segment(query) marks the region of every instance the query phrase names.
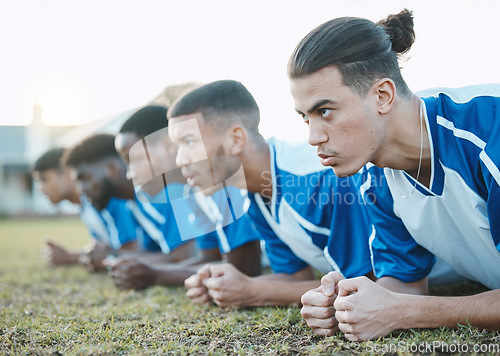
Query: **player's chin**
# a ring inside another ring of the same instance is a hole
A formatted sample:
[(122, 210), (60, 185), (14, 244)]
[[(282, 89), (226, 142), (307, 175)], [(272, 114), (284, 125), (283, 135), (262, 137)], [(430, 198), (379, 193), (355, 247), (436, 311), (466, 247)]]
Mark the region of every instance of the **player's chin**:
[(331, 166), (336, 176), (340, 178), (344, 178), (352, 176), (356, 174), (359, 170), (359, 168), (355, 168), (346, 166), (344, 165), (333, 165), (335, 166)]

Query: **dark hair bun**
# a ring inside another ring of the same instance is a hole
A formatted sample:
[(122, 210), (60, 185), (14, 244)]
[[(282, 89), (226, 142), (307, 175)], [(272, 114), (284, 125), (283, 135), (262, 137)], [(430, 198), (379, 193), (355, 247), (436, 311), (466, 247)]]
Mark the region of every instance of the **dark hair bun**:
[(376, 24), (383, 27), (389, 35), (392, 43), (392, 50), (399, 54), (402, 54), (408, 51), (411, 47), (415, 40), (414, 24), (412, 11), (405, 9), (397, 14), (390, 15), (385, 19), (380, 21)]

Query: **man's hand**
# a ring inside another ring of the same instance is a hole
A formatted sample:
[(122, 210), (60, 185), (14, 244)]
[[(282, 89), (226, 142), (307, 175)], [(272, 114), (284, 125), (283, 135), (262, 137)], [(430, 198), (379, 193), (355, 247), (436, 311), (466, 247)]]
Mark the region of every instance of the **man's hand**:
[(50, 266), (57, 266), (78, 263), (78, 254), (70, 253), (62, 247), (50, 241), (46, 241), (42, 247), (42, 256), (46, 262)]
[(95, 246), (85, 251), (80, 256), (79, 262), (86, 267), (89, 272), (95, 272), (105, 270), (105, 266), (103, 265), (103, 261), (108, 255), (111, 251), (111, 248), (106, 245), (95, 245)]
[(321, 278), (321, 286), (315, 289), (309, 291), (304, 294), (301, 299), (303, 306), (301, 310), (301, 314), (310, 328), (318, 335), (323, 336), (330, 336), (334, 334), (339, 330), (337, 321), (335, 317), (334, 301), (337, 297), (337, 285), (343, 278), (339, 272), (331, 272)]
[(237, 269), (231, 264), (217, 264), (209, 266), (210, 277), (202, 280), (203, 285), (208, 289), (208, 294), (216, 304), (222, 307), (231, 306), (241, 307), (242, 306), (250, 306), (255, 298), (256, 288), (251, 287), (254, 279), (245, 275)]
[(105, 260), (104, 265), (108, 267), (110, 275), (117, 287), (121, 289), (137, 289), (135, 290), (143, 289), (155, 285), (156, 277), (156, 271), (146, 264), (133, 257), (128, 257), (124, 257), (114, 258), (110, 260)]
[(208, 293), (208, 289), (204, 286), (203, 281), (210, 277), (210, 269), (211, 265), (207, 264), (199, 269), (196, 274), (191, 276), (185, 280), (184, 284), (187, 289), (186, 295), (190, 298), (193, 303), (198, 304), (211, 303), (212, 299)]
[(358, 277), (353, 279), (343, 280), (338, 283), (338, 296), (334, 302), (334, 306), (336, 310), (335, 317), (338, 321), (339, 329), (343, 332), (348, 340), (355, 341), (369, 340), (383, 336), (398, 328), (397, 316), (401, 314), (394, 307), (401, 303), (397, 302), (398, 294), (387, 289), (379, 285), (365, 277)]

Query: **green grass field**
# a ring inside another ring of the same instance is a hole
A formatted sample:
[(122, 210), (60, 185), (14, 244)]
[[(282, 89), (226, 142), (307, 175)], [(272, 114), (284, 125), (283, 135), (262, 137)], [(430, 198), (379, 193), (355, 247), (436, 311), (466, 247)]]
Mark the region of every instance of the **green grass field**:
[(222, 309), (215, 306), (195, 306), (185, 297), (183, 288), (168, 288), (156, 287), (137, 292), (117, 290), (106, 274), (89, 274), (80, 266), (51, 268), (44, 266), (39, 247), (46, 236), (76, 251), (86, 244), (88, 238), (84, 227), (77, 219), (47, 219), (43, 220), (0, 220), (0, 354), (173, 354), (212, 354), (216, 355), (235, 354), (280, 354), (369, 354), (398, 353), (440, 354), (455, 350), (464, 353), (488, 351), (484, 354), (499, 355), (500, 333), (485, 332), (472, 328), (401, 331), (374, 342), (354, 343), (346, 341), (341, 334), (326, 338), (315, 337), (300, 316), (300, 308), (296, 306), (284, 308)]

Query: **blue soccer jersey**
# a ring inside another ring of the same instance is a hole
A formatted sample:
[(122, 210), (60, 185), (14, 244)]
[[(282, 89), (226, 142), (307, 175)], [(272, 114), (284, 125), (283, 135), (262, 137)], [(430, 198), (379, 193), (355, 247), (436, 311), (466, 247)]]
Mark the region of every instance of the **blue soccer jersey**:
[[(256, 229), (252, 220), (247, 213), (249, 207), (251, 203), (246, 190), (241, 189), (231, 186), (225, 186), (211, 194), (206, 196), (199, 192), (192, 194), (193, 202), (194, 200), (196, 218), (194, 222), (206, 232), (215, 232), (219, 249), (224, 254), (228, 253), (235, 249), (248, 243), (260, 239), (260, 234)], [(198, 243), (201, 248), (207, 247), (207, 238)]]
[(136, 237), (140, 229), (134, 219), (127, 200), (120, 199), (112, 197), (105, 209), (98, 211), (89, 203), (87, 199), (83, 199), (81, 203), (82, 209), (81, 218), (87, 225), (92, 236), (99, 241), (109, 246), (114, 249), (119, 249), (124, 245), (130, 242), (136, 241)]
[(362, 200), (358, 190), (359, 176), (347, 178), (337, 178), (331, 169), (321, 165), (314, 148), (306, 143), (294, 144), (272, 139), (269, 142), (271, 169), (267, 177), (272, 194), (272, 199), (266, 202), (260, 194), (251, 195), (252, 203), (249, 213), (264, 239), (266, 253), (272, 269), (276, 273), (293, 274), (309, 265), (323, 273), (338, 269), (346, 278), (365, 275), (372, 270), (368, 241), (370, 233), (370, 227)]
[(403, 171), (386, 168), (382, 169), (369, 164), (364, 169), (361, 191), (365, 198), (374, 230), (370, 243), (376, 277), (391, 276), (406, 282), (416, 281), (425, 277), (430, 272), (436, 256), (467, 278), (478, 281), (491, 288), (500, 288), (500, 97), (500, 85), (485, 85), (454, 89), (433, 90), (434, 96), (423, 98), (421, 102), (425, 107), (425, 119), (431, 150), (431, 178), (429, 188), (417, 182), (415, 193), (407, 197), (417, 181)]
[(244, 200), (240, 192), (229, 197), (228, 192), (232, 192), (234, 188), (216, 192), (211, 196), (205, 197), (201, 192), (195, 193), (186, 185), (173, 183), (168, 185), (168, 190), (160, 192), (157, 196), (139, 200), (134, 211), (137, 219), (142, 222), (146, 232), (143, 245), (149, 250), (155, 250), (158, 245), (163, 253), (167, 253), (184, 243), (194, 238), (199, 248), (203, 250), (217, 248), (224, 254), (251, 241), (259, 239), (259, 235), (254, 229), (253, 224), (247, 215), (237, 214), (240, 218), (236, 218), (233, 210), (238, 206), (243, 207)]
[[(194, 227), (192, 224), (188, 224), (177, 221), (175, 216), (167, 189), (164, 189), (154, 196), (150, 196), (143, 192), (138, 193), (136, 201), (131, 206), (134, 216), (139, 225), (144, 229), (144, 233), (140, 240), (141, 249), (149, 251), (160, 251), (165, 254), (168, 254), (191, 239), (202, 234), (197, 231), (193, 231)], [(188, 236), (182, 235), (179, 229), (180, 225), (185, 226), (186, 232), (190, 226), (192, 235)], [(179, 184), (172, 184), (169, 188), (170, 190), (179, 189), (183, 189), (183, 185)], [(189, 214), (189, 211), (184, 210), (184, 214)]]
[(82, 194), (80, 197), (80, 212), (79, 216), (81, 220), (86, 226), (90, 235), (95, 239), (102, 242), (107, 242), (109, 239), (108, 231), (105, 223), (101, 215), (97, 209), (93, 206), (86, 196)]

